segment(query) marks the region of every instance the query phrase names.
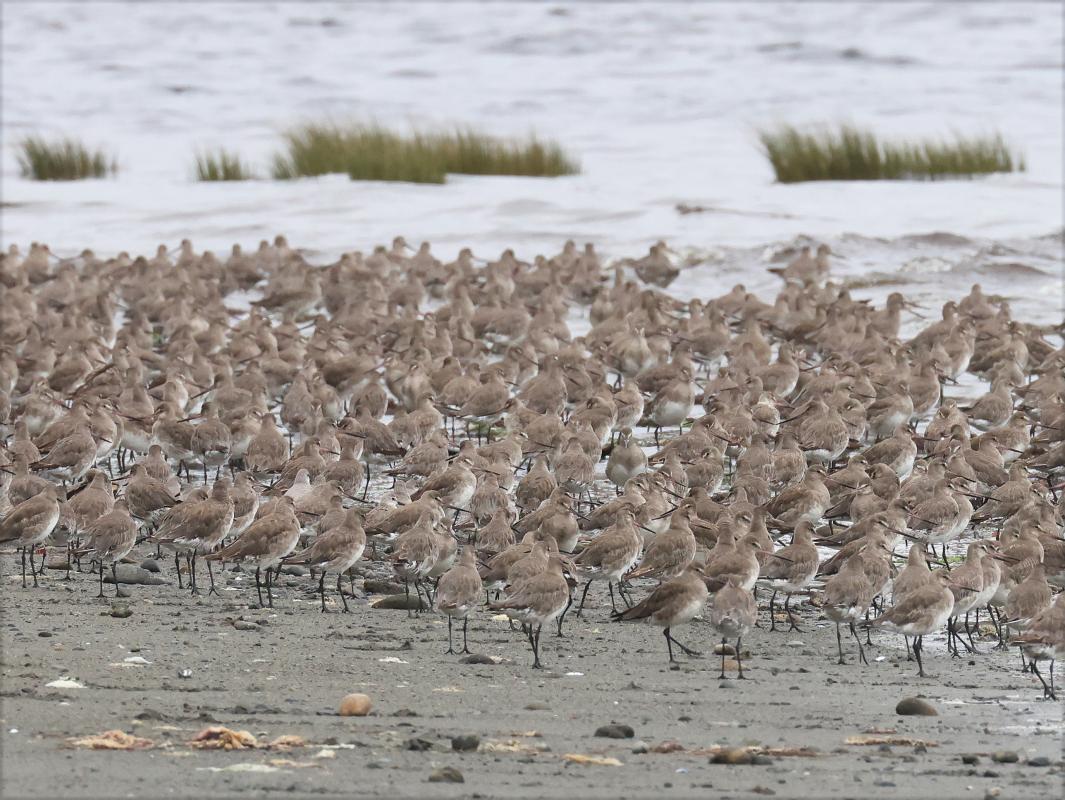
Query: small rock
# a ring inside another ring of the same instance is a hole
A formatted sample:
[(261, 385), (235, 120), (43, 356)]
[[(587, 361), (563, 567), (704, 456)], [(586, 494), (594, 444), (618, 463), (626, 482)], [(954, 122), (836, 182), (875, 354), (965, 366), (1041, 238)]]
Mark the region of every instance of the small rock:
[(717, 764), (744, 765), (753, 763), (753, 756), (746, 748), (738, 747), (727, 748), (715, 754), (711, 758), (710, 763)]
[(39, 637), (44, 638), (49, 638), (53, 636), (52, 632), (48, 631), (40, 631), (38, 634)]
[(237, 619), (233, 624), (234, 629), (240, 631), (256, 631), (260, 630), (260, 626), (254, 622)]
[(722, 655), (731, 656), (735, 656), (735, 649), (733, 645), (725, 643), (720, 643), (714, 646), (713, 654), (718, 656)]
[(938, 716), (938, 712), (932, 704), (922, 698), (914, 697), (906, 697), (899, 701), (896, 707), (896, 714), (901, 715)]
[(774, 764), (773, 759), (768, 756), (759, 754), (754, 756), (751, 763), (755, 765), (761, 765), (765, 766)]
[(736, 684), (730, 680), (725, 679), (719, 682), (718, 688), (725, 689), (730, 689), (735, 688)]
[(301, 565), (292, 564), (282, 566), (281, 571), (282, 574), (300, 577), (305, 576), (309, 574), (309, 569)]
[(1034, 767), (1045, 767), (1050, 766), (1050, 759), (1045, 756), (1037, 756), (1027, 760), (1026, 765)]
[(539, 702), (528, 703), (524, 708), (525, 710), (536, 711), (546, 711), (550, 709), (550, 708), (547, 704)]
[(464, 783), (464, 777), (458, 769), (449, 766), (439, 768), (432, 771), (429, 776), (428, 781), (433, 782)]
[(110, 608), (109, 615), (114, 618), (127, 618), (132, 616), (132, 611), (127, 604), (113, 603)]
[(404, 589), (402, 585), (391, 581), (375, 579), (366, 579), (364, 582), (364, 592), (372, 594), (400, 594), (404, 593)]
[(402, 708), (393, 712), (392, 716), (397, 717), (416, 717), (420, 715), (417, 712), (411, 709), (407, 708)]
[[(118, 564), (116, 570), (118, 584), (147, 585), (161, 585), (166, 583), (165, 579), (158, 575), (133, 564)], [(114, 584), (115, 580), (110, 570), (105, 570), (103, 583)]]
[(777, 794), (776, 792), (770, 788), (758, 785), (751, 789), (752, 793), (769, 796)]
[(979, 763), (980, 759), (978, 755), (974, 754), (962, 754), (961, 759), (962, 763), (968, 765), (974, 765)]
[(179, 670), (177, 674), (179, 678), (183, 679), (187, 679), (192, 677), (192, 670), (188, 668), (184, 668)]
[(421, 599), (415, 595), (395, 594), (382, 597), (375, 601), (371, 604), (373, 608), (392, 610), (424, 610), (424, 605)]
[(370, 712), (372, 705), (370, 698), (366, 695), (361, 693), (351, 693), (342, 698), (338, 712), (340, 716), (366, 716)]
[(420, 752), (432, 749), (433, 745), (431, 741), (419, 738), (410, 738), (405, 743), (405, 750)]
[(480, 741), (480, 737), (476, 735), (461, 735), (452, 738), (451, 742), (452, 750), (461, 752), (474, 751), (479, 747)]
[(129, 599), (132, 595), (129, 589), (124, 586), (118, 586), (116, 589), (116, 597)]
[(991, 757), (993, 762), (1000, 763), (1015, 763), (1019, 761), (1019, 755), (1014, 751), (996, 751)]
[(493, 665), (496, 663), (490, 656), (483, 654), (471, 654), (459, 660), (460, 662), (466, 664), (486, 664)]
[(632, 744), (631, 752), (635, 754), (646, 754), (649, 750), (647, 743), (641, 740), (638, 740)]
[(161, 721), (167, 718), (165, 716), (162, 712), (152, 709), (147, 709), (135, 715), (134, 719), (145, 721)]
[(613, 723), (601, 726), (594, 732), (596, 737), (617, 739), (630, 738), (634, 738), (634, 729), (629, 725)]
[(146, 559), (139, 563), (139, 568), (151, 573), (160, 573), (161, 571), (159, 564), (155, 559)]
[(999, 797), (1001, 793), (1000, 787), (991, 787), (985, 791), (984, 800), (993, 800)]

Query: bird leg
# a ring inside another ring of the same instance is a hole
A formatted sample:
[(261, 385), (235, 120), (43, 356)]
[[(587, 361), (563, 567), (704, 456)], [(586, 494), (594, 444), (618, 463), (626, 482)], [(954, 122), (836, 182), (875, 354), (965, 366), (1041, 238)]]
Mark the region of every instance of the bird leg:
[[(619, 613), (617, 611), (613, 590), (613, 586), (612, 582), (608, 580), (608, 590), (610, 594), (611, 603), (612, 607), (612, 612), (615, 614)], [(619, 590), (620, 593), (620, 587)]]
[(904, 641), (907, 654), (907, 661), (913, 661), (912, 651), (911, 650), (910, 637), (904, 635)]
[(342, 600), (343, 605), (343, 609), (345, 613), (349, 612), (349, 608), (347, 603), (346, 598), (342, 589), (342, 573), (338, 572), (337, 579), (337, 591)]
[(324, 586), (325, 572), (324, 569), (320, 576), (319, 581), (319, 590), (321, 601), (320, 609), (323, 614), (326, 610), (325, 601), (325, 590)]
[(199, 592), (195, 577), (195, 572), (196, 552), (194, 548), (188, 557), (190, 568), (190, 582), (192, 589), (191, 594), (198, 596)]
[(468, 620), (468, 616), (463, 618), (463, 648), (462, 653), (467, 654), (471, 652), (468, 647), (467, 636)]
[(1056, 700), (1056, 696), (1052, 684), (1048, 685), (1038, 668), (1035, 660), (1033, 658), (1030, 662), (1032, 672), (1035, 674), (1042, 684), (1044, 692), (1044, 699), (1052, 699)]
[(738, 635), (735, 651), (738, 669), (738, 679), (746, 679), (743, 673), (742, 664), (741, 643), (742, 637)]
[(790, 627), (789, 628), (789, 633), (791, 630), (802, 632), (802, 630), (795, 621), (795, 618), (789, 606), (791, 594), (786, 594), (786, 596), (784, 608), (789, 620)]
[(183, 589), (184, 587), (182, 582), (180, 566), (180, 557), (179, 553), (175, 550), (175, 569), (177, 576), (179, 584), (179, 589)]
[(918, 677), (925, 677), (921, 655), (923, 648), (922, 636), (918, 636), (914, 638), (913, 651), (919, 667)]
[(585, 602), (586, 597), (592, 581), (589, 579), (586, 584), (581, 597), (581, 601), (577, 610), (576, 615), (579, 618), (581, 615)]
[(18, 548), (20, 553), (21, 559), (22, 588), (26, 588), (26, 557), (25, 548)]
[(255, 572), (256, 587), (258, 598), (260, 608), (264, 607), (261, 589), (260, 569), (257, 565)]
[(448, 649), (445, 654), (454, 654), (453, 646), (452, 641), (452, 617), (449, 613), (448, 618), (448, 639), (449, 645)]
[(119, 595), (119, 583), (117, 579), (117, 562), (113, 561), (111, 567), (112, 574), (113, 580), (115, 587), (115, 596), (118, 597)]
[(572, 593), (568, 599), (567, 604), (560, 615), (557, 620), (557, 637), (564, 638), (562, 631), (562, 627), (565, 616), (572, 604)]
[(273, 608), (272, 585), (272, 570), (267, 567), (266, 574), (266, 584), (268, 603), (269, 608)]
[(97, 596), (101, 598), (105, 596), (103, 586), (103, 564), (102, 559), (99, 563), (99, 592)]
[(211, 594), (220, 596), (220, 593), (216, 590), (213, 578), (213, 573), (210, 560), (205, 560), (209, 575), (210, 588), (208, 592), (208, 596), (213, 595)]
[(838, 651), (839, 657), (838, 664), (842, 665), (846, 664), (843, 654), (842, 648), (840, 626), (838, 620), (835, 625), (836, 629), (836, 634)]
[(770, 630), (771, 632), (775, 632), (775, 598), (777, 593), (775, 589), (771, 596), (769, 605), (771, 625)]
[(538, 625), (534, 635), (530, 624), (530, 642), (531, 642), (534, 654), (534, 660), (533, 669), (542, 669), (539, 657), (539, 638), (542, 625)]
[[(727, 638), (723, 636), (721, 642), (721, 669), (719, 679), (725, 679), (726, 676), (725, 671), (725, 647), (727, 643)], [(667, 632), (667, 642), (669, 637)]]
[(864, 648), (859, 636), (855, 628), (853, 620), (850, 623), (850, 630), (858, 646), (859, 652), (859, 659), (861, 663), (868, 665), (867, 659), (864, 653)]
[[(404, 577), (405, 604), (407, 608), (408, 618), (413, 616), (412, 610), (409, 603), (409, 584), (408, 580)], [(420, 594), (419, 596), (419, 605), (420, 603)]]
[(671, 636), (671, 634), (667, 634), (668, 638), (682, 650), (687, 655), (693, 657), (701, 657), (701, 652), (687, 647)]

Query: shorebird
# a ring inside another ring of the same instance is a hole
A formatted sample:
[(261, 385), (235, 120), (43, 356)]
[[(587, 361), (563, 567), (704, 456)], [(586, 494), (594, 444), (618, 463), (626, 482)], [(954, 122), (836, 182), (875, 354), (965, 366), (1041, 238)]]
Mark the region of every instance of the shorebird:
[(710, 625), (722, 636), (721, 653), (722, 657), (720, 678), (725, 679), (725, 660), (727, 639), (735, 637), (736, 641), (735, 650), (739, 678), (744, 679), (742, 667), (742, 639), (757, 622), (757, 604), (752, 593), (742, 586), (740, 578), (735, 575), (730, 575), (726, 584), (714, 595), (709, 618)]
[(923, 636), (937, 631), (943, 627), (951, 616), (955, 603), (955, 599), (948, 584), (948, 576), (944, 573), (938, 573), (935, 579), (917, 588), (898, 604), (865, 625), (869, 627), (877, 627), (913, 638), (912, 648), (919, 667), (918, 677), (925, 677), (921, 655), (923, 648)]
[(863, 552), (859, 551), (846, 560), (838, 572), (830, 577), (826, 583), (823, 598), (823, 607), (827, 616), (835, 623), (839, 659), (838, 663), (842, 665), (846, 663), (843, 653), (840, 624), (846, 622), (850, 631), (858, 646), (860, 662), (867, 664), (862, 644), (855, 628), (855, 622), (867, 614), (874, 597), (874, 588), (869, 580), (863, 559)]
[(37, 546), (45, 542), (56, 526), (60, 518), (60, 507), (55, 486), (49, 485), (38, 494), (22, 502), (7, 513), (0, 524), (0, 543), (14, 542), (21, 554), (22, 568), (22, 586), (26, 589), (26, 556), (28, 551), (34, 587), (38, 586), (37, 573), (34, 563), (34, 553)]
[(804, 592), (817, 573), (820, 561), (818, 551), (813, 541), (813, 528), (809, 521), (800, 521), (796, 526), (791, 544), (767, 555), (765, 562), (761, 569), (760, 577), (765, 580), (773, 591), (770, 601), (771, 631), (775, 631), (775, 598), (778, 591), (783, 591), (785, 595), (784, 609), (789, 621), (789, 630), (801, 630), (796, 622), (789, 605), (792, 594)]
[(630, 608), (612, 614), (614, 621), (625, 621), (647, 619), (653, 624), (662, 628), (666, 640), (670, 664), (675, 662), (672, 647), (675, 643), (688, 656), (699, 656), (698, 652), (678, 642), (671, 634), (671, 628), (690, 621), (702, 611), (709, 594), (698, 567), (689, 565), (678, 575), (662, 583), (652, 591), (648, 597)]
[(631, 428), (625, 427), (620, 432), (619, 438), (611, 450), (607, 463), (605, 472), (609, 480), (615, 484), (620, 490), (630, 479), (647, 471), (648, 466), (646, 453), (633, 438)]
[(321, 612), (326, 612), (325, 597), (325, 578), (328, 573), (337, 573), (336, 590), (342, 601), (344, 611), (348, 613), (349, 609), (341, 584), (342, 577), (362, 556), (366, 543), (366, 536), (357, 513), (354, 509), (349, 509), (345, 513), (343, 522), (319, 534), (310, 546), (301, 551), (293, 553), (284, 558), (284, 563), (302, 564), (321, 568), (318, 587), (321, 598)]
[(565, 576), (562, 562), (558, 556), (550, 556), (546, 570), (523, 583), (519, 591), (504, 600), (490, 603), (491, 608), (503, 611), (526, 626), (528, 640), (534, 655), (533, 669), (543, 668), (540, 661), (540, 636), (543, 625), (556, 620), (569, 605), (571, 597), (569, 584)]
[(467, 638), (468, 614), (479, 602), (482, 589), (482, 582), (477, 570), (476, 550), (472, 546), (468, 545), (463, 548), (458, 561), (445, 573), (441, 576), (436, 589), (436, 607), (448, 617), (448, 637), (449, 641), (448, 654), (454, 654), (452, 639), (452, 624), (455, 617), (463, 620), (463, 653), (469, 653)]
[[(1028, 658), (1031, 671), (1038, 677), (1043, 686), (1045, 698), (1057, 700), (1053, 682), (1053, 667), (1055, 659), (1065, 653), (1065, 593), (1059, 593), (1052, 604), (1048, 606), (1031, 618), (1024, 632), (1014, 637), (1013, 643), (1019, 646)], [(1050, 660), (1050, 681), (1049, 686), (1038, 669), (1038, 661)]]
[(577, 613), (578, 618), (583, 610), (585, 600), (592, 581), (599, 579), (606, 580), (611, 599), (612, 611), (617, 611), (612, 585), (618, 584), (619, 592), (625, 601), (620, 579), (638, 560), (642, 547), (642, 539), (636, 527), (634, 511), (631, 506), (624, 506), (619, 511), (617, 519), (611, 527), (603, 531), (582, 550), (575, 560), (580, 577), (586, 581)]
[[(195, 578), (195, 560), (197, 555), (210, 555), (223, 541), (231, 529), (234, 518), (234, 504), (230, 494), (230, 482), (226, 479), (221, 479), (214, 484), (208, 497), (201, 500), (188, 499), (170, 509), (160, 521), (156, 532), (148, 540), (175, 549), (175, 567), (181, 588), (180, 555), (184, 554), (188, 562), (190, 590), (194, 594), (199, 594)], [(209, 594), (217, 594), (210, 565), (212, 559), (208, 559), (210, 586)]]
[(112, 510), (98, 518), (85, 529), (86, 542), (84, 547), (77, 552), (82, 556), (88, 555), (99, 564), (99, 597), (103, 597), (103, 575), (105, 564), (109, 562), (117, 596), (118, 588), (117, 563), (131, 552), (137, 540), (137, 527), (130, 515), (125, 499), (119, 499), (115, 504)]
[[(422, 583), (436, 565), (440, 556), (440, 542), (434, 534), (432, 527), (432, 517), (428, 510), (422, 510), (415, 523), (396, 538), (391, 558), (395, 572), (404, 582), (405, 593), (408, 601), (408, 617), (411, 613), (409, 602), (409, 585), (413, 581), (418, 597), (420, 611), (421, 607), (421, 591)], [(432, 605), (427, 593), (425, 605), (431, 609)]]
[[(271, 572), (297, 547), (301, 530), (290, 499), (284, 498), (278, 505), (275, 511), (258, 519), (243, 532), (235, 541), (223, 548), (205, 556), (210, 571), (210, 563), (215, 560), (240, 562), (246, 559), (252, 560), (256, 563), (255, 576), (259, 607), (273, 607)], [(263, 603), (261, 572), (265, 568), (268, 603)]]

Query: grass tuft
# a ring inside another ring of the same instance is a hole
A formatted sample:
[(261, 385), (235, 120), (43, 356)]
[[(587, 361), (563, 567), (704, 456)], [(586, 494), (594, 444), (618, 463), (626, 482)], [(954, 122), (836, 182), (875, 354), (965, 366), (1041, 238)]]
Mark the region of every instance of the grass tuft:
[(443, 183), (448, 173), (483, 175), (512, 175), (550, 177), (578, 173), (580, 167), (555, 143), (542, 141), (533, 136), (523, 140), (500, 139), (475, 132), (469, 129), (403, 134), (372, 124), (346, 125), (311, 123), (285, 133), (286, 151), (274, 156), (273, 177), (281, 179), (337, 173), (348, 174), (352, 179), (428, 183)]
[(212, 152), (198, 152), (195, 157), (195, 176), (198, 181), (241, 181), (255, 178), (252, 170), (242, 161), (238, 155), (222, 149)]
[(775, 129), (759, 131), (759, 139), (780, 183), (828, 180), (932, 180), (949, 177), (966, 177), (999, 172), (1024, 171), (1024, 157), (1015, 153), (1000, 134), (968, 137), (956, 134), (953, 140), (882, 141), (871, 132), (845, 125), (837, 131), (826, 129), (814, 132), (803, 132), (793, 126), (784, 125)]
[(101, 150), (91, 150), (74, 138), (47, 140), (39, 136), (27, 136), (19, 142), (17, 159), (22, 177), (43, 181), (65, 181), (107, 177), (117, 172), (117, 163)]

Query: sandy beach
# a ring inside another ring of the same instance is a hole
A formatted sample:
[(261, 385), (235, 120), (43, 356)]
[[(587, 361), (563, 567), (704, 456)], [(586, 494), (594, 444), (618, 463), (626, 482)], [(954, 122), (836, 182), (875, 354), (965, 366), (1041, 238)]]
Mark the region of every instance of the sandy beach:
[[(1006, 796), (1057, 797), (1063, 784), (1061, 703), (1043, 701), (1036, 678), (1020, 673), (1016, 650), (952, 660), (941, 641), (928, 641), (928, 679), (917, 679), (897, 637), (874, 634), (868, 667), (836, 665), (834, 632), (814, 608), (804, 607), (804, 634), (756, 630), (744, 644), (746, 681), (738, 681), (731, 665), (722, 683), (711, 630), (701, 620), (674, 633), (681, 641), (708, 654), (669, 670), (659, 630), (649, 626), (608, 622), (605, 592), (593, 590), (583, 620), (567, 620), (562, 641), (544, 633), (544, 672), (534, 671), (522, 635), (482, 613), (470, 625), (471, 650), (499, 663), (464, 664), (461, 656), (446, 655), (446, 621), (432, 612), (410, 620), (405, 612), (370, 608), (366, 599), (352, 601), (352, 614), (319, 613), (308, 579), (284, 576), (275, 609), (257, 610), (248, 575), (225, 573), (222, 598), (191, 598), (174, 585), (132, 586), (129, 618), (110, 617), (112, 597), (97, 600), (88, 573), (67, 584), (50, 573), (38, 592), (19, 590), (11, 557), (4, 557), (3, 770), (6, 796), (113, 797), (135, 795), (443, 797), (605, 797), (778, 795), (792, 797), (987, 797), (1007, 786)], [(248, 731), (262, 742), (296, 734), (308, 743), (293, 750), (205, 751), (185, 743), (213, 724)], [(129, 753), (76, 749), (69, 740), (117, 728), (153, 741), (153, 748)], [(713, 764), (709, 747), (769, 747), (768, 764)], [(370, 695), (374, 708), (368, 717), (337, 717), (338, 701), (350, 691)], [(934, 717), (895, 715), (898, 700), (919, 694), (940, 712)], [(614, 723), (632, 726), (633, 739), (596, 738), (597, 728)], [(444, 766), (459, 769), (465, 783), (427, 783), (431, 772)], [(477, 752), (454, 752), (451, 739), (465, 734), (480, 737)], [(565, 760), (571, 754), (618, 760), (618, 766), (585, 765)], [(857, 737), (884, 737), (901, 745), (849, 744)], [(47, 683), (67, 677), (85, 688), (48, 688)], [(809, 748), (808, 755), (775, 755), (776, 749)], [(235, 630), (234, 620), (254, 622), (256, 630)]]

